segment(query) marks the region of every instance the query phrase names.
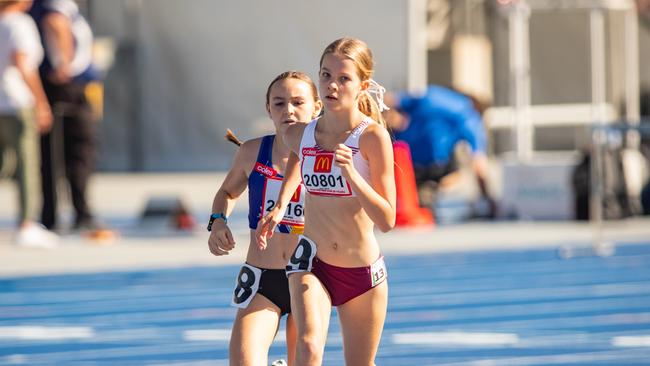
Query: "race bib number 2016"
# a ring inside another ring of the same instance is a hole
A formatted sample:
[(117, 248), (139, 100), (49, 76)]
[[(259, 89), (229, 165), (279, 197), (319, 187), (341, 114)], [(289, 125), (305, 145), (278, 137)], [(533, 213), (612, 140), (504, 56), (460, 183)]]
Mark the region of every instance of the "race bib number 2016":
[[(298, 188), (292, 197), (287, 207), (283, 218), (280, 224), (299, 226), (304, 224), (304, 191), (300, 188), (303, 186), (298, 186)], [(264, 192), (262, 207), (263, 214), (267, 213), (275, 207), (282, 183), (282, 179), (274, 177), (267, 177)]]

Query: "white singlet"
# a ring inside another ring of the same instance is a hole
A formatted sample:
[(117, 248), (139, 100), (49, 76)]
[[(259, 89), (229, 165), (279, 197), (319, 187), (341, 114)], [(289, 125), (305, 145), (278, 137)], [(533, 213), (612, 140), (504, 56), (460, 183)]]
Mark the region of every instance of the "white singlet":
[[(315, 119), (305, 127), (300, 145), (301, 174), (304, 186), (310, 194), (325, 196), (353, 197), (355, 194), (352, 190), (349, 183), (342, 175), (340, 167), (334, 165), (334, 152), (322, 149), (317, 143), (315, 139), (315, 130), (319, 119)], [(360, 136), (369, 124), (374, 122), (369, 118), (366, 118), (352, 131), (344, 142), (352, 151), (353, 157), (353, 166), (367, 182), (370, 179), (368, 162), (365, 160), (360, 152), (359, 143)]]

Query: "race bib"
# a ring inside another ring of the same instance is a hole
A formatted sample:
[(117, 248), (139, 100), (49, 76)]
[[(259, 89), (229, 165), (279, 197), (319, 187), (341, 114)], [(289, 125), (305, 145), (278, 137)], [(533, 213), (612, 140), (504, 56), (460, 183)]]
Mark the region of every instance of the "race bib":
[(352, 196), (351, 188), (346, 179), (342, 176), (340, 167), (334, 165), (334, 153), (317, 151), (305, 148), (303, 149), (302, 172), (303, 183), (308, 192), (316, 195), (339, 196)]
[(249, 304), (258, 290), (262, 273), (261, 269), (245, 264), (244, 263), (237, 277), (235, 290), (234, 291), (231, 306), (242, 308), (246, 308)]
[[(301, 187), (303, 185), (299, 185), (286, 208), (284, 216), (280, 224), (295, 226), (304, 226), (304, 192)], [(282, 183), (282, 178), (274, 177), (267, 177), (265, 181), (265, 186), (263, 195), (262, 210), (264, 216), (275, 207)]]
[(316, 255), (317, 249), (316, 244), (309, 240), (305, 237), (301, 236), (298, 243), (296, 248), (285, 269), (287, 275), (296, 272), (300, 272), (311, 271), (312, 267), (313, 260)]
[(374, 287), (382, 282), (386, 279), (387, 275), (386, 265), (385, 264), (384, 258), (383, 256), (372, 264), (371, 267), (372, 287)]

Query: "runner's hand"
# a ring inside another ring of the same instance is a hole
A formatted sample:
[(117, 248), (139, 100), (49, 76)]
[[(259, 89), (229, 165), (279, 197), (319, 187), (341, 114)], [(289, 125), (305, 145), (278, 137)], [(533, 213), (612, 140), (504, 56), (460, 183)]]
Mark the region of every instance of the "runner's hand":
[(213, 255), (218, 256), (227, 255), (235, 246), (235, 242), (233, 238), (232, 234), (226, 223), (220, 220), (215, 220), (213, 224), (208, 243), (210, 251)]
[(257, 225), (256, 234), (258, 245), (260, 250), (266, 249), (267, 245), (267, 239), (273, 236), (274, 231), (277, 226), (281, 221), (283, 216), (281, 210), (276, 206), (274, 208), (261, 218)]
[(350, 179), (351, 173), (354, 169), (353, 164), (353, 153), (351, 148), (343, 144), (338, 144), (334, 152), (335, 153), (334, 158), (335, 165), (341, 168), (342, 175), (347, 179)]

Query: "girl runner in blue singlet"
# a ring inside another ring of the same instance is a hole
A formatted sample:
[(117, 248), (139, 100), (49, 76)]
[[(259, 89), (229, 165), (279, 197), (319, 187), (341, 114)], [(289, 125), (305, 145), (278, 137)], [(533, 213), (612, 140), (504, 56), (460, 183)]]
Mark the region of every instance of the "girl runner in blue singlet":
[(217, 256), (226, 255), (236, 245), (227, 223), (227, 218), (239, 196), (248, 188), (249, 202), (249, 225), (251, 232), (246, 262), (242, 267), (237, 278), (231, 304), (239, 308), (233, 326), (230, 344), (230, 365), (267, 365), (268, 350), (276, 334), (281, 317), (287, 314), (287, 345), (288, 359), (293, 360), (296, 334), (292, 319), (288, 285), (285, 269), (286, 262), (295, 249), (298, 237), (302, 233), (304, 220), (304, 190), (299, 185), (286, 206), (285, 213), (276, 228), (276, 232), (265, 251), (261, 251), (256, 244), (253, 234), (262, 215), (275, 207), (289, 155), (289, 148), (285, 145), (281, 135), (290, 126), (308, 122), (319, 114), (321, 106), (315, 85), (308, 76), (300, 72), (290, 71), (279, 75), (269, 85), (266, 96), (267, 111), (275, 126), (276, 134), (253, 139), (243, 143), (235, 156), (232, 167), (214, 198), (210, 223), (211, 232), (208, 243), (211, 253)]

